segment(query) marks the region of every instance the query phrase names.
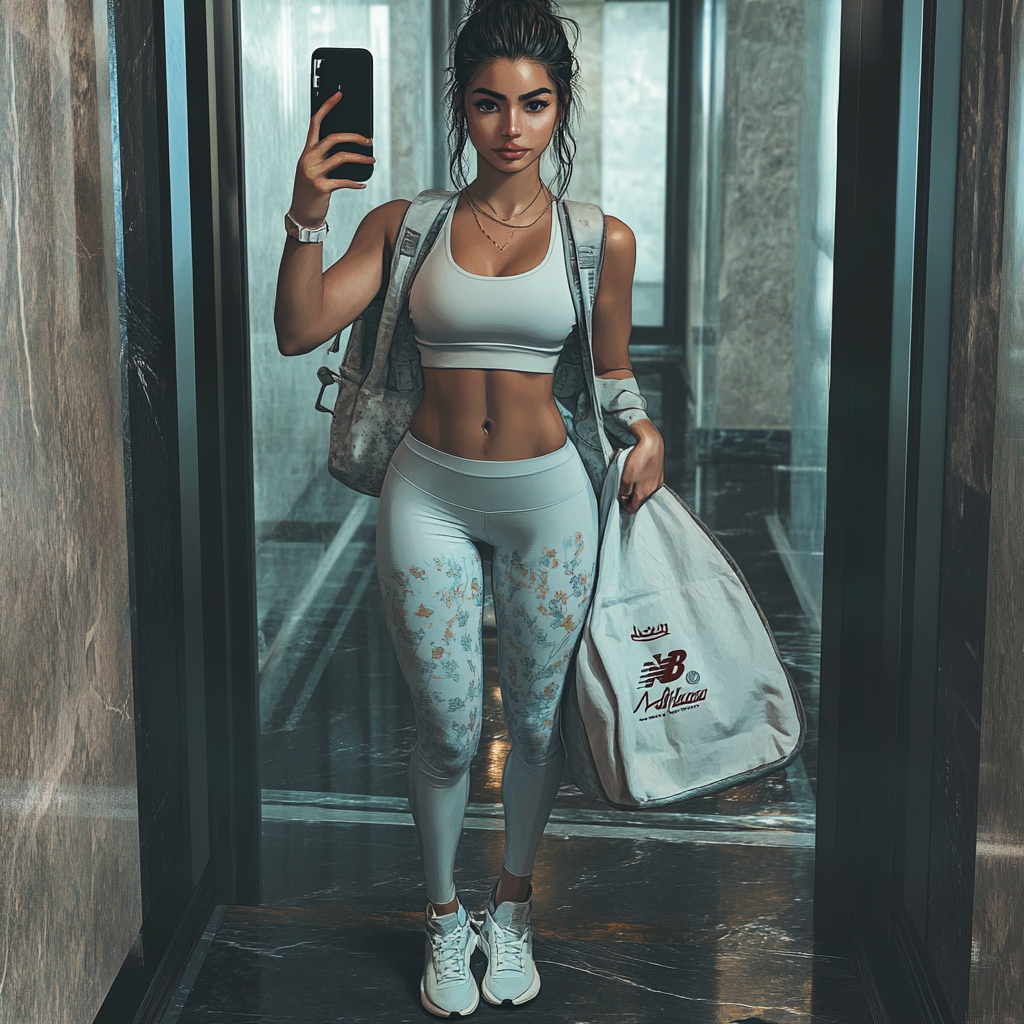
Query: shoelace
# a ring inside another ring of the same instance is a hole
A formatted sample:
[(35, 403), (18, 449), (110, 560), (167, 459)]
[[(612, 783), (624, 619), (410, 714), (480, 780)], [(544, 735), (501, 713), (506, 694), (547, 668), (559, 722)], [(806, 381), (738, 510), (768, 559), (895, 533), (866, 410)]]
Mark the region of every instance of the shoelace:
[(494, 944), (493, 957), (491, 966), (494, 971), (512, 970), (518, 972), (522, 972), (524, 968), (525, 949), (527, 938), (527, 934), (519, 935), (496, 924), (494, 932)]
[(439, 982), (464, 979), (466, 968), (466, 960), (464, 952), (464, 944), (461, 940), (465, 929), (457, 929), (444, 935), (434, 935), (431, 946), (433, 965)]

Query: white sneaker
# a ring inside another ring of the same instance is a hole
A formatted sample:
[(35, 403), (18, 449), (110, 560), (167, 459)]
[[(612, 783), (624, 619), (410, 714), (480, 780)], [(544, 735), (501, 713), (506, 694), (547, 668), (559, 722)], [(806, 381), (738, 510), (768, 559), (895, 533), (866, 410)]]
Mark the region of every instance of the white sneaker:
[(490, 1003), (497, 1005), (507, 1002), (520, 1005), (536, 997), (541, 987), (541, 981), (533, 960), (531, 915), (533, 898), (531, 890), (529, 899), (523, 903), (504, 902), (495, 909), (492, 896), (479, 929), (481, 946), (487, 957), (488, 964), (481, 988), (484, 998)]
[(477, 935), (471, 926), (467, 912), (461, 904), (456, 912), (436, 917), (432, 904), (428, 904), (426, 912), (426, 937), (424, 971), (421, 983), (421, 1003), (430, 1013), (443, 1017), (470, 1015), (479, 1005), (479, 991), (470, 967), (470, 959), (478, 941)]

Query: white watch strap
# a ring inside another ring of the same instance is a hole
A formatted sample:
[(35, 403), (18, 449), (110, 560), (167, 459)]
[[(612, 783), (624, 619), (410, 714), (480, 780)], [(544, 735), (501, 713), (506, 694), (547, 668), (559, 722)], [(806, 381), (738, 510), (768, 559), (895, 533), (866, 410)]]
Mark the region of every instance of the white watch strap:
[(311, 228), (300, 224), (289, 213), (285, 213), (285, 231), (291, 237), (302, 243), (320, 243), (324, 241), (329, 230), (326, 218), (321, 225), (315, 228)]

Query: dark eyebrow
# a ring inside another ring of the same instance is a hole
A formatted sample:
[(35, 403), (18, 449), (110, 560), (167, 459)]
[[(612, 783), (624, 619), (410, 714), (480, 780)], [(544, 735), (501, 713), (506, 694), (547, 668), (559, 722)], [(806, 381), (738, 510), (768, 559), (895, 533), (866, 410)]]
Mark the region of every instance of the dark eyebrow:
[[(540, 95), (545, 94), (552, 94), (552, 90), (546, 87), (542, 87), (530, 92), (519, 96), (519, 101), (527, 101)], [(495, 99), (503, 101), (507, 101), (507, 97), (503, 94), (481, 87), (474, 90), (473, 94), (482, 93)]]

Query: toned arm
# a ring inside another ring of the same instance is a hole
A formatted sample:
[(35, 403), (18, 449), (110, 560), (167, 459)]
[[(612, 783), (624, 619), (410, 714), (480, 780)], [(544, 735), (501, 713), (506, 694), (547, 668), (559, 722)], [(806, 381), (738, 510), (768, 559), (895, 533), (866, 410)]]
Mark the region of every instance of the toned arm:
[[(629, 353), (629, 340), (632, 323), (631, 297), (636, 255), (635, 236), (626, 224), (614, 217), (606, 217), (606, 244), (604, 261), (593, 312), (593, 351), (596, 374), (606, 379), (625, 379), (633, 376)], [(660, 433), (650, 419), (645, 418), (637, 421), (628, 428), (637, 441), (627, 458), (622, 474), (620, 499), (625, 510), (633, 514), (664, 481), (664, 444)]]
[[(375, 296), (386, 272), (384, 268), (408, 202), (395, 200), (370, 212), (361, 223), (346, 254), (324, 274), (322, 267), (322, 243), (301, 243), (288, 236), (282, 256), (278, 280), (274, 318), (280, 352), (288, 356), (310, 352), (353, 321)], [(336, 144), (357, 142), (368, 146), (373, 140), (353, 133), (335, 133), (318, 138), (323, 118), (342, 99), (340, 90), (327, 99), (310, 120), (306, 140), (296, 166), (290, 214), (295, 222), (313, 229), (324, 221), (334, 191), (366, 188), (362, 182), (330, 177), (332, 170), (346, 163), (375, 163), (374, 157), (343, 150), (330, 154)]]
[(621, 379), (632, 375), (628, 349), (631, 330), (631, 296), (636, 257), (636, 244), (634, 235), (626, 224), (614, 217), (608, 216), (606, 220), (606, 241), (604, 261), (594, 307), (592, 323), (595, 370), (599, 376)]
[(312, 351), (354, 320), (363, 311), (380, 289), (402, 218), (409, 204), (407, 200), (395, 200), (374, 209), (361, 222), (346, 253), (326, 271), (322, 271), (322, 244), (301, 243), (287, 237), (279, 271), (274, 317), (279, 349), (284, 355), (297, 355)]

